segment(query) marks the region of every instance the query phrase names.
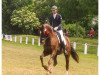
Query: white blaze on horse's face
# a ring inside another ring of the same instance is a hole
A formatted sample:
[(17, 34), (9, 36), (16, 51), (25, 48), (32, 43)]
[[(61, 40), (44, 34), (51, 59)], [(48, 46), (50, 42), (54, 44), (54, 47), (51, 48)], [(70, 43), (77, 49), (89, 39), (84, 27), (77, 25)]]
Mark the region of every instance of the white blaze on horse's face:
[(47, 29), (45, 27), (44, 29), (44, 33), (46, 36), (47, 32)]
[(48, 30), (45, 28), (44, 31), (45, 32)]

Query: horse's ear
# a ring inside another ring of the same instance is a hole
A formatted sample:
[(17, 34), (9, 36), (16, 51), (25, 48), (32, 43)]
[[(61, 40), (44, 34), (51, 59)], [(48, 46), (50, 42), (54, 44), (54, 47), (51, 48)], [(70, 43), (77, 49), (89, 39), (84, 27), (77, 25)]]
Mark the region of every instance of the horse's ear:
[(45, 20), (45, 23), (48, 23), (48, 20)]
[(42, 32), (43, 29), (43, 24), (39, 26), (39, 28)]
[(43, 28), (43, 24), (42, 23), (41, 28)]

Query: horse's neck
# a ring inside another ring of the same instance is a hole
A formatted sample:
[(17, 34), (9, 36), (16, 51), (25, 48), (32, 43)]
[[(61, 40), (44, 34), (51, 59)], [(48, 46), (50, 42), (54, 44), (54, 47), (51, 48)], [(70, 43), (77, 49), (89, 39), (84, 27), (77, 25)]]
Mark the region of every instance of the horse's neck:
[(55, 37), (55, 32), (53, 32), (49, 34), (50, 38)]
[(48, 35), (45, 40), (45, 45), (50, 45), (51, 44), (51, 40), (55, 38), (56, 38), (56, 33), (54, 31), (53, 33)]

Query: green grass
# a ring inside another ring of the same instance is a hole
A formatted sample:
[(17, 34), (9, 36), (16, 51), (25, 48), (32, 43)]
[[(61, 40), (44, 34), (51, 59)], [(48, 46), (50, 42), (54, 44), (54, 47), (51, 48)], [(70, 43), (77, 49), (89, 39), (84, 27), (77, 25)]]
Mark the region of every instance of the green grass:
[(73, 43), (73, 41), (79, 43), (83, 44), (86, 43), (92, 45), (98, 45), (98, 40), (96, 39), (84, 38), (80, 38), (70, 37), (70, 39)]
[[(37, 45), (36, 43), (33, 47), (33, 44), (32, 46), (30, 41), (30, 43), (26, 45), (25, 43), (19, 44), (19, 42), (15, 43), (16, 42), (11, 42), (3, 40), (2, 45), (2, 69), (3, 75), (45, 75), (45, 71), (41, 66), (41, 65), (39, 57), (41, 54), (43, 50), (43, 47), (41, 46), (37, 46)], [(98, 59), (97, 55), (93, 53), (88, 53), (90, 54), (85, 55), (80, 51), (78, 51), (79, 56), (80, 60), (80, 63), (78, 64), (71, 58), (70, 58), (69, 75), (97, 75), (98, 73)], [(63, 55), (63, 54), (58, 56), (58, 65), (55, 67), (53, 72), (52, 75), (65, 75), (65, 59)], [(45, 64), (47, 64), (48, 59), (49, 61), (49, 56), (44, 58)], [(96, 40), (97, 42), (96, 38), (95, 40), (94, 39), (90, 41), (92, 42), (90, 43), (97, 43)], [(79, 47), (77, 47), (77, 50), (81, 50), (81, 48)], [(71, 42), (73, 40), (74, 42), (74, 38), (71, 38)], [(91, 40), (89, 40), (85, 39), (84, 39), (86, 42)], [(78, 40), (81, 43), (80, 39), (82, 39), (80, 38), (76, 40)], [(92, 48), (91, 49), (95, 49), (93, 48)], [(92, 50), (90, 51), (93, 52)], [(33, 37), (32, 35), (31, 37)]]

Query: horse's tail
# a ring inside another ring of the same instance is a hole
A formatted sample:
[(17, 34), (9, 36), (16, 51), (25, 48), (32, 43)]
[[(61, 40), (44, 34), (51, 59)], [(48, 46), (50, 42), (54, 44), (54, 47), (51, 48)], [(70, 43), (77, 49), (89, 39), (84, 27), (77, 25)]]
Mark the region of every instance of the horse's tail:
[(75, 50), (74, 51), (73, 47), (71, 47), (71, 55), (74, 60), (78, 63), (79, 63), (79, 57)]

